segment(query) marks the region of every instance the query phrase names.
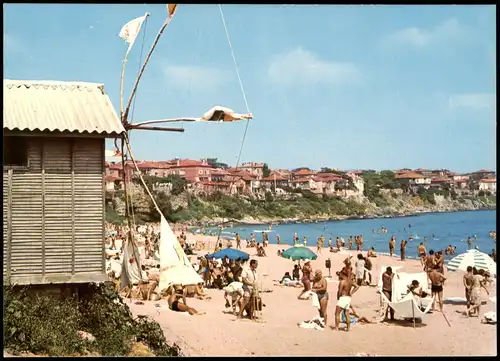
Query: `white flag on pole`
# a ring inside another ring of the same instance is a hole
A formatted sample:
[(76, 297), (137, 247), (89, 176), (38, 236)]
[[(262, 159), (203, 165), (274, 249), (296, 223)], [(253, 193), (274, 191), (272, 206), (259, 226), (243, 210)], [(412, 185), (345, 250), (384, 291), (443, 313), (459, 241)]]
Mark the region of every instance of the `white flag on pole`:
[(134, 19), (125, 24), (120, 31), (119, 36), (126, 41), (129, 45), (128, 52), (131, 49), (135, 41), (143, 23), (149, 14), (147, 12), (145, 15)]

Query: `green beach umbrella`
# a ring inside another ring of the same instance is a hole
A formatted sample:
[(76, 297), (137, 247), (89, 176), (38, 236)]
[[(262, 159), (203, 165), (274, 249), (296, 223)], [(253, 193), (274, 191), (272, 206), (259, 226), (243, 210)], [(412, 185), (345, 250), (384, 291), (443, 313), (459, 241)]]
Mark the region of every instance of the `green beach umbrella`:
[(496, 264), (489, 255), (474, 249), (472, 249), (451, 259), (447, 264), (447, 268), (451, 271), (461, 270), (465, 272), (468, 266), (475, 267), (479, 270), (479, 269), (483, 269), (489, 271), (491, 275), (496, 275)]
[(288, 249), (282, 253), (282, 257), (289, 259), (296, 260), (304, 260), (306, 259), (315, 260), (317, 259), (317, 255), (313, 252), (307, 248), (302, 246), (303, 247), (297, 246), (293, 246)]

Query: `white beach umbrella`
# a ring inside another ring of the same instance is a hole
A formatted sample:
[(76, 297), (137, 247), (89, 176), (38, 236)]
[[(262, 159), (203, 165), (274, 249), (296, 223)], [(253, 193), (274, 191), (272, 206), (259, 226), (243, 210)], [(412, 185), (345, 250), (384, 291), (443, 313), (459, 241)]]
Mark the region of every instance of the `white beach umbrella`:
[(466, 252), (456, 256), (447, 263), (447, 268), (451, 271), (461, 270), (466, 272), (468, 266), (475, 267), (479, 270), (480, 269), (484, 269), (485, 271), (489, 271), (491, 275), (496, 275), (496, 264), (489, 255), (473, 249)]

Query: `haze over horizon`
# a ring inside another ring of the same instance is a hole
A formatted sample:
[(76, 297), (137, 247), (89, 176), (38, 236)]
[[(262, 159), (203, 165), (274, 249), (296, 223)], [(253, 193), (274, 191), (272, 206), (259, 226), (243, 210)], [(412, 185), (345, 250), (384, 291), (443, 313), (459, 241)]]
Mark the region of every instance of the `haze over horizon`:
[[(496, 168), (496, 7), (483, 5), (445, 6), (333, 6), (223, 5), (224, 14), (251, 112), (255, 118), (250, 122), (241, 161), (265, 162), (272, 168), (389, 169), (411, 168), (448, 169), (461, 173)], [(124, 24), (148, 11), (151, 15), (138, 38), (128, 60), (124, 94), (127, 100), (138, 71), (142, 54), (143, 61), (166, 15), (165, 5), (155, 4), (106, 5), (102, 4), (5, 4), (4, 9), (4, 79), (80, 81), (103, 83), (118, 112), (121, 65), (127, 46), (117, 35)], [(160, 40), (139, 86), (133, 121), (201, 115), (213, 105), (223, 105), (242, 113), (247, 112), (217, 5), (182, 5)], [(136, 159), (150, 160), (217, 158), (222, 162), (235, 165), (246, 124), (241, 122), (232, 124), (183, 124), (186, 133), (132, 131), (131, 141)]]

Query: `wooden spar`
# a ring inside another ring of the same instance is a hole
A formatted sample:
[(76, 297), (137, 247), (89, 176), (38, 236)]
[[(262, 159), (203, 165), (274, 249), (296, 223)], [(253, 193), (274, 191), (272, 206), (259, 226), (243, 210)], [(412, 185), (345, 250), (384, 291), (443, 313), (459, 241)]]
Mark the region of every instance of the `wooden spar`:
[(178, 132), (183, 132), (186, 130), (183, 128), (173, 128), (163, 127), (147, 126), (143, 126), (132, 124), (127, 124), (126, 127), (127, 130), (150, 130), (159, 131)]
[(153, 43), (143, 64), (136, 80), (128, 101), (127, 105), (123, 114), (122, 115), (122, 122), (127, 125), (128, 121), (128, 115), (133, 98), (137, 90), (138, 85), (151, 56), (161, 36), (173, 17), (173, 13), (168, 16), (168, 17), (163, 24), (158, 33)]
[(142, 125), (153, 124), (162, 123), (181, 122), (193, 122), (200, 121), (200, 119), (198, 118), (170, 118), (172, 119), (155, 120), (151, 120), (139, 122), (135, 123), (135, 125)]

